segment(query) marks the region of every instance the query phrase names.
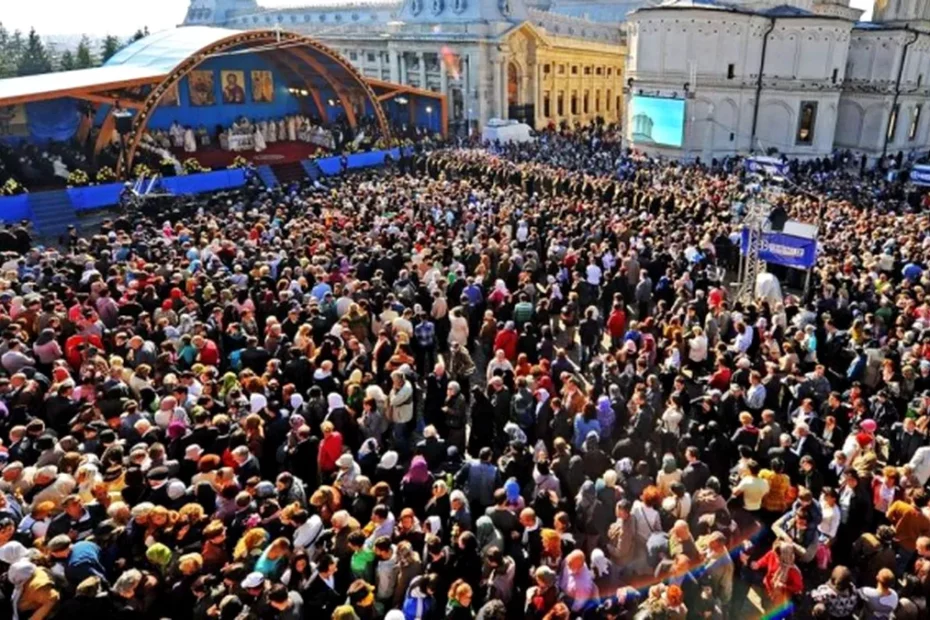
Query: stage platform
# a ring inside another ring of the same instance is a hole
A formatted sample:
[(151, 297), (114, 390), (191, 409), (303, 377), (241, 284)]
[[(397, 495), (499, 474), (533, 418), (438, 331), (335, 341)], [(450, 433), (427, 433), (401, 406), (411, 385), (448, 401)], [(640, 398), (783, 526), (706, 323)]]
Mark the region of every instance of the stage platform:
[(255, 150), (240, 151), (236, 152), (223, 150), (217, 147), (200, 148), (196, 153), (188, 153), (182, 149), (172, 149), (172, 153), (182, 162), (191, 157), (195, 158), (204, 166), (212, 169), (227, 168), (237, 156), (241, 156), (256, 166), (298, 162), (311, 157), (323, 151), (319, 146), (302, 141), (269, 143), (267, 149), (259, 154)]

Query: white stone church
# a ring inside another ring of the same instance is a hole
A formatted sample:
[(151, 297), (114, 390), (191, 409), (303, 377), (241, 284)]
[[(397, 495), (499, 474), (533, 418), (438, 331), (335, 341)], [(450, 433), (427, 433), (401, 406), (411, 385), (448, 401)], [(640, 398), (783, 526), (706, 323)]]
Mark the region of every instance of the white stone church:
[(930, 141), (930, 86), (930, 3), (926, 0), (893, 0), (877, 2), (872, 22), (858, 22), (860, 11), (850, 8), (845, 0), (736, 1), (724, 3), (711, 0), (671, 0), (658, 5), (638, 8), (627, 17), (629, 44), (627, 71), (628, 96), (685, 97), (685, 123), (681, 148), (648, 145), (643, 148), (672, 156), (706, 159), (739, 152), (776, 150), (790, 156), (807, 157), (828, 155), (837, 147), (873, 158), (900, 152), (926, 154)]

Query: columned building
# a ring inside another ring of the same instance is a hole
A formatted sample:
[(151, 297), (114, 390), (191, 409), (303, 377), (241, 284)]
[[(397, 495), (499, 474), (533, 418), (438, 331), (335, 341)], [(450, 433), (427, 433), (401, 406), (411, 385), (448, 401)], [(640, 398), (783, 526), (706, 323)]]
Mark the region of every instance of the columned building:
[[(450, 128), (479, 128), (491, 118), (515, 118), (538, 128), (553, 123), (585, 123), (599, 117), (610, 123), (623, 119), (623, 89), (626, 45), (621, 23), (596, 22), (584, 17), (556, 12), (546, 3), (536, 4), (529, 0), (395, 0), (282, 9), (264, 9), (254, 0), (192, 0), (184, 23), (246, 29), (276, 27), (311, 34), (342, 53), (366, 77), (440, 92), (448, 96)], [(403, 118), (402, 102), (391, 102), (389, 111), (396, 118)]]

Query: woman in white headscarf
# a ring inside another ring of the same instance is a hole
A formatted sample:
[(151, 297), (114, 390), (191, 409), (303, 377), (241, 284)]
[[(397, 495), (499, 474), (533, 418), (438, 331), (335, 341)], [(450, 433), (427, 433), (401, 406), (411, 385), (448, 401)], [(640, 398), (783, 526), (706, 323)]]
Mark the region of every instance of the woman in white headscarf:
[(351, 419), (343, 399), (342, 395), (336, 392), (332, 392), (327, 395), (328, 408), (328, 412), (325, 419), (331, 422), (337, 431), (345, 437), (347, 437)]
[(38, 619), (42, 619), (50, 617), (60, 602), (60, 592), (56, 589), (51, 575), (46, 569), (38, 567), (29, 560), (21, 559), (10, 566), (7, 576), (8, 581), (15, 587), (11, 596), (12, 616), (14, 620), (27, 617)]
[(361, 473), (360, 467), (354, 460), (351, 454), (345, 453), (338, 458), (336, 462), (338, 470), (334, 484), (345, 496), (354, 497), (358, 490), (357, 480)]
[(84, 463), (78, 469), (76, 473), (76, 479), (78, 486), (77, 490), (82, 500), (86, 503), (94, 501), (93, 488), (97, 483), (103, 481), (99, 472), (98, 467), (95, 463)]

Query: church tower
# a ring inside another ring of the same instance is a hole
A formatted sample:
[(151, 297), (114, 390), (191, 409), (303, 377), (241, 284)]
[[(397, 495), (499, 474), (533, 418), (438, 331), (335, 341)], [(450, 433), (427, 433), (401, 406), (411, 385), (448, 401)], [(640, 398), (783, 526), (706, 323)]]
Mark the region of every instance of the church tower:
[(191, 0), (183, 25), (197, 25), (220, 26), (225, 25), (232, 16), (255, 12), (260, 9), (257, 0)]

